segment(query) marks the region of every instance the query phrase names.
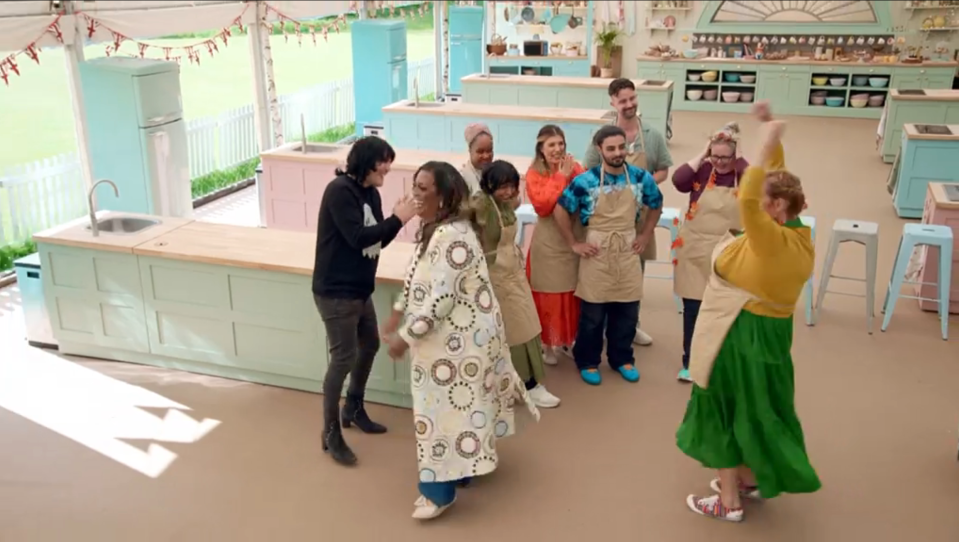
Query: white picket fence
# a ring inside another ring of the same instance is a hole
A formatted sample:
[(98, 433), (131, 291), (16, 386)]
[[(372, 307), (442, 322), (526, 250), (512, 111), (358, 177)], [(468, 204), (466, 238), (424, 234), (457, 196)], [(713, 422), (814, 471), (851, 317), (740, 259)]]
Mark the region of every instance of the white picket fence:
[[(24, 241), (36, 232), (79, 217), (88, 211), (78, 154), (68, 153), (22, 165), (5, 168), (0, 175), (0, 246)], [(246, 162), (258, 155), (254, 121), (253, 105), (249, 104), (214, 117), (193, 119), (187, 122), (191, 179), (196, 178)], [(324, 83), (295, 93), (279, 96), (285, 139), (299, 139), (301, 135), (300, 115), (303, 115), (307, 134), (314, 134), (351, 123), (355, 119), (352, 78)], [(435, 87), (434, 59), (409, 62), (408, 73), (408, 94), (413, 95), (413, 81), (419, 77), (420, 98), (430, 95)]]

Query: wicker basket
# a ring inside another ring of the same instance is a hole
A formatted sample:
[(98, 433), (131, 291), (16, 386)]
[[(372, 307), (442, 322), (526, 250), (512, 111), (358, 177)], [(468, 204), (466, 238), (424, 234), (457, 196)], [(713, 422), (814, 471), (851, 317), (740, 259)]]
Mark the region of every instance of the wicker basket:
[(505, 55), (507, 50), (507, 46), (504, 42), (499, 44), (487, 44), (486, 49), (488, 54), (499, 56)]

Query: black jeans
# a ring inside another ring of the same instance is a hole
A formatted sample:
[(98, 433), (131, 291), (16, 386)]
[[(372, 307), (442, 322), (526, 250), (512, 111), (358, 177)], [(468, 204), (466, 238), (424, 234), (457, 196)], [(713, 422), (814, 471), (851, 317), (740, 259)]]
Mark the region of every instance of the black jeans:
[(582, 301), (577, 338), (573, 350), (573, 356), (579, 370), (595, 368), (600, 365), (603, 346), (603, 336), (605, 331), (607, 346), (607, 360), (612, 368), (617, 369), (622, 366), (634, 363), (633, 342), (636, 331), (639, 309), (639, 302), (619, 303), (593, 303)]
[(327, 425), (339, 420), (339, 403), (346, 377), (350, 376), (348, 395), (362, 398), (380, 342), (375, 311), (371, 299), (345, 299), (314, 296), (315, 302), (325, 326), (329, 351), (329, 362), (323, 385), (324, 403), (324, 417)]
[(689, 358), (691, 350), (691, 343), (702, 301), (694, 299), (683, 298), (683, 354), (682, 361), (684, 370), (689, 368)]

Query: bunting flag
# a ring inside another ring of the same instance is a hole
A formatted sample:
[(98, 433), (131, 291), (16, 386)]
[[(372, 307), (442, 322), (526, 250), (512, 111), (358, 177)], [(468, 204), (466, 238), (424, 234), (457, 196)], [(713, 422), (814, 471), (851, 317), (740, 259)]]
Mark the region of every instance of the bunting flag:
[[(265, 4), (267, 18), (272, 14), (278, 19), (273, 23), (265, 23), (272, 33), (281, 33), (286, 41), (290, 39), (290, 26), (297, 40), (301, 46), (305, 34), (309, 34), (315, 46), (316, 43), (316, 33), (319, 32), (324, 41), (328, 41), (328, 36), (331, 29), (338, 34), (346, 24), (346, 14), (341, 14), (329, 22), (300, 22), (286, 15), (269, 4)], [(351, 9), (358, 9), (355, 3), (351, 3)], [(276, 31), (271, 27), (276, 24)]]
[(9, 80), (11, 75), (19, 76), (21, 72), (18, 61), (18, 57), (22, 54), (38, 64), (40, 63), (39, 55), (40, 49), (37, 43), (48, 33), (54, 36), (57, 42), (61, 44), (64, 43), (63, 36), (60, 25), (60, 19), (63, 14), (58, 14), (54, 20), (49, 24), (37, 38), (20, 50), (0, 60), (0, 80), (2, 80), (5, 86), (9, 86)]

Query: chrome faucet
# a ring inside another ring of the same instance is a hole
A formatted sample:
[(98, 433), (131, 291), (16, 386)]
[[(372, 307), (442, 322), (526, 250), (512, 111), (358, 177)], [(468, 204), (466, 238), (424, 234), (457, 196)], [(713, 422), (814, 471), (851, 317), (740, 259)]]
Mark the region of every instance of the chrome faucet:
[(105, 179), (101, 179), (92, 185), (88, 192), (88, 205), (91, 231), (94, 237), (99, 237), (99, 228), (96, 216), (96, 208), (94, 202), (94, 193), (97, 186), (103, 183), (107, 183), (112, 187), (116, 197), (119, 197), (119, 192), (117, 187), (113, 181)]

